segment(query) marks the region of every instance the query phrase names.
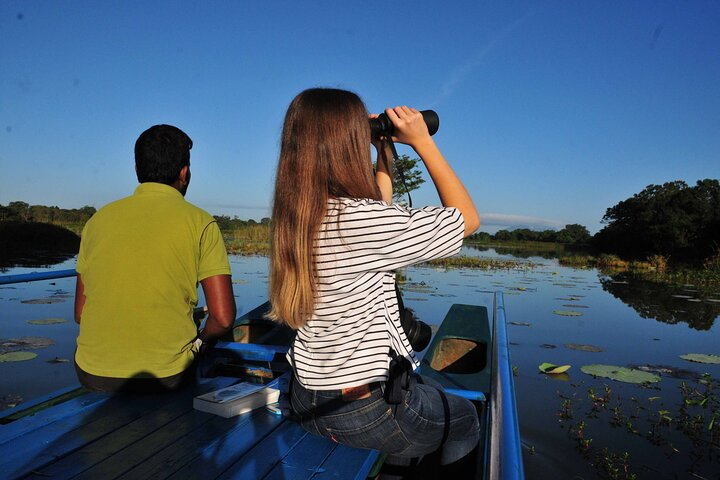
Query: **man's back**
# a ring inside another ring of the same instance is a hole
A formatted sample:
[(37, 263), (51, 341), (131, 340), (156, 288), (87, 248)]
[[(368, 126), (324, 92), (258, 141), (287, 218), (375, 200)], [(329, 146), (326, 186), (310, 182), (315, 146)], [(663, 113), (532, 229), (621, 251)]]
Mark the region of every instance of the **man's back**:
[(84, 284), (85, 301), (76, 357), (77, 365), (86, 372), (103, 377), (130, 378), (141, 376), (166, 377), (178, 374), (189, 367), (195, 356), (192, 345), (198, 333), (192, 319), (192, 310), (197, 304), (197, 283), (210, 276), (230, 274), (225, 248), (217, 224), (209, 214), (185, 201), (181, 193), (173, 187), (159, 183), (147, 182), (140, 185), (132, 196), (114, 202), (99, 210), (85, 227), (77, 268)]

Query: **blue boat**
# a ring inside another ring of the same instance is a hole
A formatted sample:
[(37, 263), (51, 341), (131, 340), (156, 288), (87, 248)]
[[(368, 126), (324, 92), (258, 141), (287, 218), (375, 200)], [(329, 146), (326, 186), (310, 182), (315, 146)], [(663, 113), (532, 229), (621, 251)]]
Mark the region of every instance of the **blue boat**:
[[(240, 317), (233, 328), (201, 365), (202, 376), (197, 384), (177, 392), (161, 394), (106, 394), (86, 391), (78, 384), (0, 413), (0, 478), (35, 478), (142, 479), (146, 478), (261, 479), (349, 479), (384, 478), (387, 469), (378, 451), (351, 448), (305, 432), (298, 424), (281, 416), (274, 408), (261, 408), (229, 419), (192, 409), (194, 396), (234, 384), (241, 380), (284, 385), (291, 372), (284, 356), (293, 337), (293, 331), (262, 318), (269, 305), (265, 303)], [(502, 294), (495, 293), (492, 324), (486, 307), (453, 304), (431, 343), (420, 365), (420, 372), (439, 381), (447, 391), (471, 399), (480, 414), (483, 437), (474, 454), (475, 461), (471, 471), (459, 478), (498, 479), (524, 479), (519, 432)], [(48, 280), (76, 275), (74, 269), (51, 272), (0, 276), (0, 284)], [(406, 472), (407, 478), (417, 478), (419, 469)], [(436, 472), (428, 467), (420, 471)]]

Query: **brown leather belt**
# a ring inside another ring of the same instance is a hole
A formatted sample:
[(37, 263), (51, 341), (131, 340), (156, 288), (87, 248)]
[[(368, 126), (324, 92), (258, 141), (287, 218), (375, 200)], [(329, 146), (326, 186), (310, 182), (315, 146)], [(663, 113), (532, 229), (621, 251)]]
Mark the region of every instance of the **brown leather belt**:
[(367, 384), (363, 385), (354, 387), (344, 388), (341, 391), (343, 400), (348, 402), (367, 398), (371, 396), (374, 384)]

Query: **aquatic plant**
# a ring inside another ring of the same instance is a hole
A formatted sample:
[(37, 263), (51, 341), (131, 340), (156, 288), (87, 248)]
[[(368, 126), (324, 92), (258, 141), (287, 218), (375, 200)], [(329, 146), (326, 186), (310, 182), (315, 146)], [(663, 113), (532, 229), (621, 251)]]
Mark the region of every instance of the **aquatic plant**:
[[(671, 463), (686, 462), (681, 468), (692, 478), (709, 478), (720, 471), (720, 401), (718, 394), (720, 382), (706, 373), (692, 382), (681, 382), (679, 387), (680, 401), (675, 405), (666, 405), (660, 396), (652, 396), (645, 399), (633, 396), (628, 401), (605, 384), (600, 391), (595, 385), (588, 388), (586, 397), (560, 395), (561, 401), (558, 415), (561, 426), (568, 422), (568, 436), (575, 448), (598, 472), (602, 478), (636, 478), (638, 471), (659, 472), (660, 465), (633, 465), (630, 451), (614, 452), (610, 447), (599, 442), (598, 422), (607, 421), (611, 427), (624, 429), (626, 433), (648, 442), (651, 446), (660, 449), (657, 454), (646, 452), (639, 454), (645, 458), (664, 459)], [(575, 422), (576, 410), (583, 408), (585, 402), (589, 402), (589, 406), (582, 417)], [(644, 450), (642, 444), (622, 442), (636, 449)], [(616, 434), (604, 439), (614, 442)]]
[(529, 270), (539, 265), (532, 262), (525, 262), (481, 257), (467, 256), (455, 256), (447, 258), (432, 260), (421, 265), (439, 266), (447, 268), (472, 268), (484, 270)]

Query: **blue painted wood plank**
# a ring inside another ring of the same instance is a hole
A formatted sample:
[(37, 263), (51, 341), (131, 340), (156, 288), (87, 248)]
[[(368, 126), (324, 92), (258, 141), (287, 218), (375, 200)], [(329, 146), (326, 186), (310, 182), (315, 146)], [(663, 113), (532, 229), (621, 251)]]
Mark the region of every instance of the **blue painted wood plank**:
[(21, 418), (8, 424), (0, 426), (0, 450), (3, 450), (6, 443), (40, 428), (45, 428), (53, 423), (82, 412), (87, 412), (91, 410), (111, 398), (109, 394), (95, 393), (89, 393), (84, 395), (26, 417)]
[[(247, 425), (231, 430), (228, 434), (205, 446), (193, 462), (189, 463), (168, 478), (175, 479), (198, 478), (218, 478), (235, 463), (238, 459), (247, 458), (259, 442), (262, 443), (268, 436), (275, 435), (277, 431), (282, 431), (289, 422), (261, 408), (250, 413), (252, 419)], [(252, 475), (245, 478), (256, 478)]]
[(217, 478), (222, 479), (243, 479), (248, 478), (259, 479), (269, 472), (276, 463), (281, 461), (284, 456), (308, 434), (296, 422), (285, 420), (278, 428), (258, 442), (252, 445), (245, 454), (234, 459), (233, 463)]
[(40, 469), (116, 429), (142, 416), (148, 405), (135, 404), (123, 406), (117, 402), (109, 400), (97, 408), (92, 408), (87, 411), (79, 411), (77, 415), (68, 416), (43, 428), (36, 429), (27, 434), (17, 438), (3, 450), (3, 454), (0, 458), (0, 472), (7, 473), (10, 478), (21, 474)]
[(86, 408), (77, 409), (74, 414), (69, 414), (53, 422), (31, 430), (13, 440), (3, 451), (8, 453), (0, 457), (0, 472), (25, 472), (46, 468), (114, 431), (152, 412), (174, 410), (184, 412), (192, 408), (191, 399), (194, 393), (200, 393), (228, 385), (228, 378), (217, 382), (213, 382), (173, 394), (143, 395), (116, 395), (98, 394), (105, 396), (105, 401), (96, 403)]
[(365, 480), (370, 472), (379, 456), (379, 452), (375, 450), (367, 450), (354, 448), (343, 445), (338, 445), (331, 454), (310, 478), (314, 480), (327, 480), (331, 479), (354, 480)]
[[(75, 478), (115, 478), (150, 458), (156, 453), (172, 443), (178, 438), (193, 431), (211, 418), (210, 414), (204, 414), (193, 409), (192, 400), (196, 394), (222, 387), (237, 381), (237, 379), (219, 379), (216, 381), (199, 387), (195, 389), (186, 389), (176, 392), (150, 396), (158, 408), (143, 415), (142, 421), (158, 427), (148, 434), (126, 447), (110, 454), (107, 458), (85, 470)], [(111, 434), (119, 440), (133, 430), (121, 429)], [(136, 398), (143, 398), (139, 394)]]
[[(100, 462), (85, 470), (74, 478), (81, 479), (105, 479), (116, 478), (126, 473), (137, 465), (149, 460), (159, 451), (172, 444), (177, 438), (192, 432), (201, 426), (207, 420), (207, 416), (195, 415), (191, 411), (185, 411), (181, 415), (171, 419), (140, 440), (119, 451)], [(142, 421), (149, 422), (160, 422), (167, 417), (167, 413), (158, 413), (157, 418), (153, 416), (145, 416)]]
[(4, 275), (0, 276), (0, 285), (6, 284), (19, 283), (43, 280), (71, 277), (77, 275), (75, 269), (69, 269), (65, 270), (61, 270), (40, 272), (34, 272), (22, 274)]
[(340, 445), (325, 438), (316, 435), (306, 434), (292, 449), (288, 454), (282, 457), (282, 461), (274, 463), (273, 467), (263, 478), (267, 480), (306, 480), (312, 478), (312, 476), (322, 469), (322, 465)]
[(288, 346), (265, 345), (255, 344), (218, 341), (212, 353), (215, 356), (221, 356), (236, 357), (249, 360), (272, 361), (276, 354), (285, 354), (288, 350)]
[(208, 418), (205, 424), (193, 432), (178, 438), (162, 450), (154, 454), (151, 458), (122, 475), (118, 480), (149, 479), (163, 479), (178, 471), (199, 471), (203, 473), (197, 478), (212, 478), (252, 447), (255, 443), (274, 430), (283, 421), (282, 417), (268, 415), (258, 411), (231, 418), (225, 418), (200, 412), (195, 413)]
[[(165, 404), (160, 404), (154, 399), (145, 399), (144, 406), (138, 405), (140, 415), (131, 421), (112, 430), (79, 448), (60, 457), (53, 463), (37, 470), (43, 477), (64, 478), (71, 478), (91, 468), (149, 436), (154, 432), (170, 424), (176, 419), (188, 413), (188, 401), (187, 397), (181, 397), (172, 402)], [(116, 405), (115, 407), (122, 408), (126, 405)]]
[(23, 402), (12, 408), (4, 410), (0, 413), (0, 425), (4, 425), (11, 422), (7, 418), (24, 411), (25, 411), (38, 405), (74, 391), (80, 388), (82, 388), (79, 383), (72, 384), (74, 385), (59, 389), (51, 393)]

